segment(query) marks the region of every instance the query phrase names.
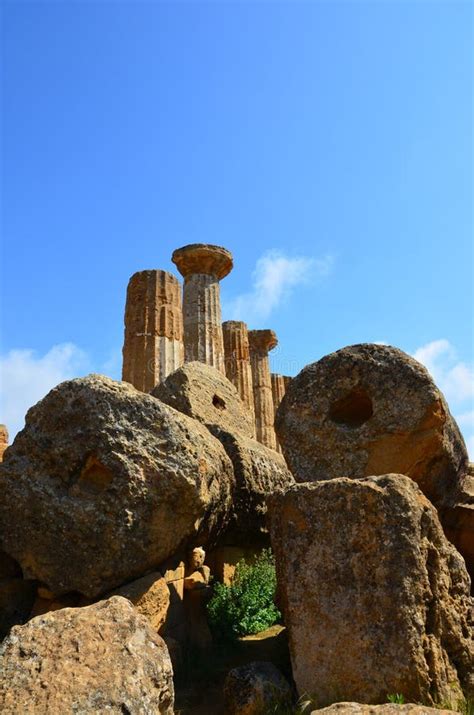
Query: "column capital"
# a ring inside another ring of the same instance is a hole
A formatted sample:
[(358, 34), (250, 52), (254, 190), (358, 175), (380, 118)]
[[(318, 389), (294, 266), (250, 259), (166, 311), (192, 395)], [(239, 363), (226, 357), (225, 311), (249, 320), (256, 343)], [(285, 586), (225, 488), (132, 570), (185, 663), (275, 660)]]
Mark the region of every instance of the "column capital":
[(275, 331), (268, 329), (264, 329), (262, 330), (252, 330), (248, 332), (250, 348), (256, 351), (268, 352), (273, 349), (278, 345), (278, 341)]
[(242, 330), (247, 331), (247, 325), (245, 322), (241, 321), (230, 320), (222, 323), (223, 327), (224, 328), (230, 331), (233, 330)]
[(192, 274), (205, 274), (214, 276), (220, 280), (230, 273), (233, 267), (233, 258), (231, 252), (222, 247), (208, 244), (191, 244), (177, 249), (172, 253), (172, 261), (177, 267), (179, 271), (185, 278)]

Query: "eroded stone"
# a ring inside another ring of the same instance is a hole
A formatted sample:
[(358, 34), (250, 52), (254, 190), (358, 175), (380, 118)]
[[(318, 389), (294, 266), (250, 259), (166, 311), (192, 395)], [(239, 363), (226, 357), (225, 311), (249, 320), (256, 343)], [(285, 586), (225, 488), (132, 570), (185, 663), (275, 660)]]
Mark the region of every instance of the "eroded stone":
[(219, 282), (233, 269), (232, 253), (221, 247), (207, 244), (190, 244), (174, 251), (171, 259), (184, 277), (183, 308), (185, 356), (186, 362), (199, 361), (210, 365), (225, 374), (225, 366)]
[(25, 578), (39, 579), (57, 596), (73, 590), (93, 598), (151, 570), (194, 539), (204, 544), (226, 527), (234, 481), (232, 466), (221, 445), (202, 425), (127, 384), (96, 375), (61, 383), (27, 413), (25, 429), (19, 433), (0, 468), (0, 536), (5, 550), (21, 564)]
[(135, 273), (130, 279), (127, 290), (125, 314), (125, 334), (124, 338), (122, 379), (130, 383), (140, 390), (148, 392), (158, 383), (182, 364), (184, 360), (183, 325), (182, 312), (181, 285), (177, 278), (170, 273), (160, 270), (146, 270)]
[(401, 473), (411, 477), (437, 507), (450, 504), (461, 476), (467, 469), (467, 453), (463, 439), (443, 397), (425, 368), (415, 360), (396, 348), (373, 344), (362, 344), (341, 349), (306, 367), (290, 383), (276, 415), (276, 429), (287, 462), (296, 480), (301, 482), (330, 479), (342, 476), (356, 478), (387, 473)]
[(172, 715), (174, 702), (173, 673), (168, 651), (163, 640), (125, 598), (114, 597), (85, 608), (65, 608), (33, 619), (23, 626), (14, 627), (0, 647), (0, 710), (3, 715), (16, 715), (20, 713), (99, 713), (154, 713), (162, 715)]
[(275, 348), (278, 343), (276, 335), (273, 330), (251, 330), (249, 336), (250, 354), (252, 373), (257, 440), (271, 449), (276, 450), (277, 444), (274, 426), (274, 410), (269, 359), (268, 355), (269, 351)]
[(432, 703), (462, 700), (461, 687), (468, 698), (474, 694), (473, 601), (469, 595), (469, 578), (462, 558), (445, 537), (435, 509), (412, 480), (403, 475), (386, 475), (356, 480), (343, 478), (297, 485), (270, 501), (270, 526), (272, 545), (276, 557), (279, 603), (288, 631), (294, 679), (300, 695), (315, 695), (319, 707), (341, 700), (375, 703), (386, 703), (387, 693), (402, 693), (407, 701)]

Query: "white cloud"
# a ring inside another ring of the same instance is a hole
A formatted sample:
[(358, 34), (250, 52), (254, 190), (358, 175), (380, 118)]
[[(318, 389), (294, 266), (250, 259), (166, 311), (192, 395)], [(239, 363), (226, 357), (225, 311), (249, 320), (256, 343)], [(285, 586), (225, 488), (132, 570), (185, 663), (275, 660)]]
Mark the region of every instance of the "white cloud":
[(447, 339), (437, 339), (415, 350), (414, 357), (426, 367), (445, 396), (459, 426), (463, 432), (471, 459), (474, 459), (474, 367), (459, 360), (455, 349)]
[(444, 394), (449, 403), (463, 402), (474, 398), (474, 368), (457, 359), (457, 355), (453, 346), (445, 339), (440, 339), (431, 342), (415, 351), (414, 356), (418, 361), (425, 365)]
[(5, 423), (9, 431), (11, 443), (16, 433), (24, 426), (24, 416), (29, 408), (46, 395), (48, 391), (61, 382), (89, 371), (90, 366), (88, 357), (82, 350), (72, 343), (64, 343), (52, 347), (48, 352), (41, 356), (31, 349), (15, 349), (0, 358), (0, 422)]
[(226, 319), (236, 319), (251, 323), (267, 318), (283, 301), (287, 299), (295, 287), (306, 284), (314, 280), (328, 276), (332, 270), (335, 258), (329, 254), (321, 258), (301, 257), (289, 257), (278, 251), (273, 250), (266, 253), (258, 259), (252, 278), (253, 286), (251, 291), (240, 295), (223, 305), (223, 312)]

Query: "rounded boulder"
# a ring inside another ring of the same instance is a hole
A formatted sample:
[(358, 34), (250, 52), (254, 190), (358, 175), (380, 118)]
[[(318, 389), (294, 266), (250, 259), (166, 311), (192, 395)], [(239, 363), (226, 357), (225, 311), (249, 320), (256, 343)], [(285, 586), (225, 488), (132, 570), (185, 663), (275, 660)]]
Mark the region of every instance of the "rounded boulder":
[(443, 396), (424, 366), (398, 349), (378, 344), (360, 344), (341, 349), (304, 368), (290, 383), (276, 415), (276, 431), (287, 462), (296, 480), (302, 482), (325, 480), (341, 477), (357, 478), (388, 473), (400, 473), (411, 477), (438, 507), (450, 502), (460, 479), (467, 469), (467, 451), (462, 437)]
[(202, 425), (127, 384), (96, 375), (61, 383), (27, 413), (25, 428), (17, 436), (0, 468), (0, 539), (6, 552), (20, 563), (25, 577), (41, 580), (55, 595), (77, 591), (88, 597), (95, 597), (155, 568), (182, 546), (194, 543), (205, 543), (226, 527), (234, 479), (232, 465), (222, 446)]
[(214, 425), (220, 429), (233, 433), (238, 433), (250, 438), (254, 436), (255, 429), (252, 415), (241, 399), (234, 385), (220, 372), (215, 368), (200, 362), (188, 362), (169, 375), (164, 382), (160, 383), (152, 390), (151, 394), (181, 412), (195, 419), (209, 427)]
[(165, 642), (125, 598), (114, 597), (84, 608), (66, 608), (34, 618), (25, 625), (14, 627), (0, 646), (0, 710), (3, 715), (16, 715), (20, 713), (117, 713), (154, 713), (158, 715), (174, 715), (174, 694), (172, 665)]

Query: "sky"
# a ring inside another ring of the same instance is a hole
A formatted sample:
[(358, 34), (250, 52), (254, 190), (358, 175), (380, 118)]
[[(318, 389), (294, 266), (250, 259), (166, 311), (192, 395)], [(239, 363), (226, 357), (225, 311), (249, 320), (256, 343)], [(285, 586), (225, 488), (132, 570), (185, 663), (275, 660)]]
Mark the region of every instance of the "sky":
[(401, 348), (425, 364), (445, 394), (474, 457), (473, 231), (473, 4), (468, 0), (381, 0), (254, 2), (39, 0), (4, 0), (1, 7), (2, 84), (1, 105), (1, 421), (8, 425), (12, 436), (22, 427), (25, 411), (60, 381), (94, 371), (120, 379), (125, 294), (128, 278), (137, 270), (155, 268), (176, 271), (170, 259), (174, 248), (193, 242), (216, 243), (233, 251), (235, 269), (221, 284), (223, 319), (244, 319), (251, 328), (274, 328), (280, 341), (272, 356), (273, 371), (294, 375), (306, 364), (348, 344), (383, 341)]

